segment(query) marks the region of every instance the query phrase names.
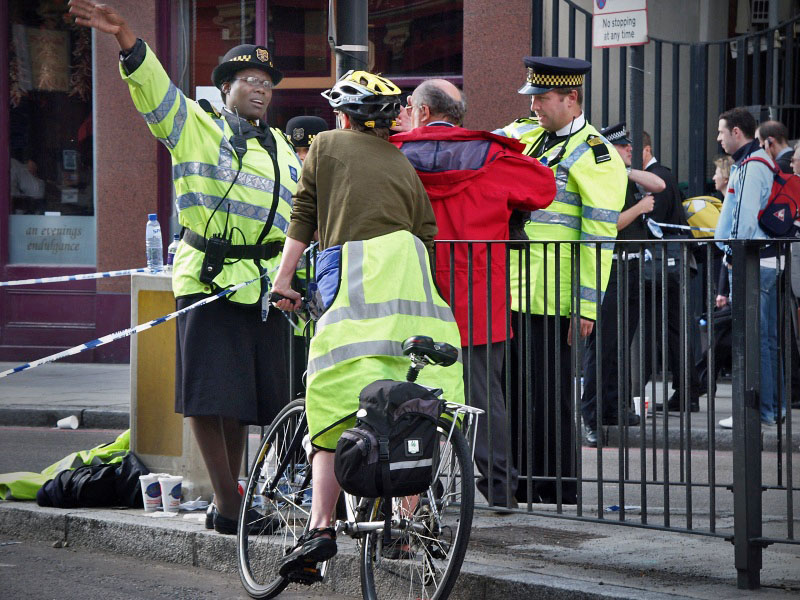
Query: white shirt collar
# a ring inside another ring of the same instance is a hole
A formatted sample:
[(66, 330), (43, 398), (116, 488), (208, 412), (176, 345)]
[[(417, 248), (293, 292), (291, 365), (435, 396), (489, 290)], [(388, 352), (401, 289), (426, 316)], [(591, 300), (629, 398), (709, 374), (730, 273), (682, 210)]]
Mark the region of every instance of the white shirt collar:
[(576, 117), (569, 123), (563, 127), (553, 133), (553, 135), (558, 136), (565, 136), (571, 133), (574, 133), (580, 130), (585, 125), (586, 121), (582, 112), (581, 114)]
[(657, 159), (654, 157), (652, 157), (648, 163), (644, 166), (644, 170), (646, 170), (650, 166), (653, 164), (657, 163)]

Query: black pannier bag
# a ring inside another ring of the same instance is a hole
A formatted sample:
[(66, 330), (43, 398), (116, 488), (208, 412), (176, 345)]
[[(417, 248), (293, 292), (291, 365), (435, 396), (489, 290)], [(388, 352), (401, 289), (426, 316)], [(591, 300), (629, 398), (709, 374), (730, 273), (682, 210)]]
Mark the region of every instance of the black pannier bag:
[(334, 468), (337, 479), (344, 490), (353, 495), (371, 498), (413, 495), (423, 493), (432, 483), (434, 454), (437, 450), (437, 423), (445, 405), (433, 391), (414, 383), (389, 380), (378, 380), (365, 387), (360, 393), (356, 427), (344, 431), (337, 445)]

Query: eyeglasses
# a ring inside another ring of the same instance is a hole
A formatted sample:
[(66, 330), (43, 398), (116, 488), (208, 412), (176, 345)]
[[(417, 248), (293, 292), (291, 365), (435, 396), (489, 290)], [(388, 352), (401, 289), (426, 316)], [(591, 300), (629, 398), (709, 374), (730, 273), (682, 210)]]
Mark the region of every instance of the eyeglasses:
[(267, 90), (272, 90), (274, 86), (272, 82), (268, 80), (262, 80), (258, 78), (253, 76), (248, 76), (250, 77), (236, 78), (234, 79), (247, 82), (251, 87), (256, 87), (260, 86)]

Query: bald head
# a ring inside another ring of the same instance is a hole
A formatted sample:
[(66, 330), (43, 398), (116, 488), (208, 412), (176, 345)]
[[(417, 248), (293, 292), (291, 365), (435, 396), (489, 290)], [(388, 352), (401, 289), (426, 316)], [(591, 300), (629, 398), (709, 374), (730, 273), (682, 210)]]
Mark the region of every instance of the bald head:
[(414, 127), (422, 126), (434, 121), (444, 121), (461, 126), (466, 110), (466, 102), (463, 93), (449, 81), (442, 79), (430, 79), (421, 83), (414, 91), (409, 99), (412, 109), (412, 119)]

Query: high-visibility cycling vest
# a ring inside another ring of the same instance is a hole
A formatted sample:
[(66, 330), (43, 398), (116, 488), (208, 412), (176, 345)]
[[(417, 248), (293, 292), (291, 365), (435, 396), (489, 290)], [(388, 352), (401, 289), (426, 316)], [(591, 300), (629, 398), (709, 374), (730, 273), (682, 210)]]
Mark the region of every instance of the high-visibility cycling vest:
[[(597, 253), (595, 244), (582, 244), (575, 257), (580, 270), (577, 292), (581, 317), (594, 320), (609, 278), (618, 216), (624, 204), (627, 176), (623, 160), (594, 127), (588, 124), (570, 136), (561, 160), (551, 166), (555, 176), (557, 191), (555, 199), (547, 208), (534, 211), (524, 229), (530, 240), (580, 240), (600, 242), (600, 280), (598, 288), (596, 263)], [(525, 250), (511, 251), (510, 268), (512, 310), (539, 314), (568, 316), (572, 308), (571, 265), (573, 251), (571, 244), (548, 244), (546, 266), (543, 244), (530, 244), (530, 306), (526, 296), (527, 283)], [(539, 139), (547, 132), (531, 119), (520, 119), (502, 129), (502, 133), (525, 144), (525, 154), (530, 155)], [(564, 141), (545, 152), (549, 162), (556, 160)], [(558, 252), (559, 286), (556, 290), (556, 256)], [(547, 271), (547, 282), (545, 287), (545, 267)], [(557, 291), (559, 303), (556, 307)]]
[[(427, 250), (420, 240), (407, 231), (399, 231), (367, 240), (346, 242), (342, 247), (339, 290), (331, 305), (319, 320), (309, 348), (306, 403), (311, 440), (314, 445), (326, 449), (334, 449), (342, 431), (352, 426), (361, 390), (374, 381), (383, 379), (404, 380), (410, 360), (402, 354), (402, 341), (414, 335), (424, 335), (459, 348), (461, 344), (459, 331), (451, 310), (439, 294), (433, 282)], [(417, 383), (444, 389), (443, 399), (453, 402), (464, 403), (462, 361), (448, 367), (427, 366), (420, 373)]]
[[(224, 117), (206, 112), (194, 101), (186, 97), (170, 80), (152, 50), (148, 46), (143, 63), (132, 73), (127, 76), (120, 65), (121, 75), (128, 84), (135, 106), (143, 116), (154, 136), (171, 151), (178, 220), (181, 225), (206, 238), (224, 231), (227, 218), (227, 232), (233, 231), (232, 245), (255, 244), (267, 220), (273, 201), (275, 175), (271, 158), (255, 137), (248, 140), (240, 172), (237, 178), (238, 159), (229, 140), (235, 133)], [(294, 151), (280, 130), (273, 127), (272, 132), (276, 142), (280, 184), (278, 207), (272, 226), (261, 243), (282, 242), (290, 220), (292, 196), (296, 190), (301, 164)], [(174, 258), (173, 291), (176, 297), (216, 291), (198, 280), (204, 254), (181, 241)], [(218, 287), (225, 288), (260, 276), (254, 260), (248, 259), (234, 260), (228, 262), (213, 282)], [(246, 305), (258, 302), (261, 290), (257, 283), (238, 290), (229, 299)], [(274, 268), (279, 262), (279, 256), (267, 262), (262, 261), (262, 268)], [(225, 202), (219, 202), (235, 179)]]

